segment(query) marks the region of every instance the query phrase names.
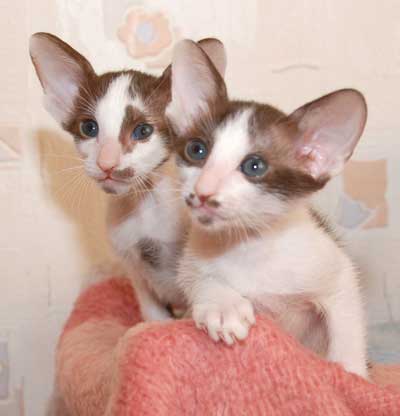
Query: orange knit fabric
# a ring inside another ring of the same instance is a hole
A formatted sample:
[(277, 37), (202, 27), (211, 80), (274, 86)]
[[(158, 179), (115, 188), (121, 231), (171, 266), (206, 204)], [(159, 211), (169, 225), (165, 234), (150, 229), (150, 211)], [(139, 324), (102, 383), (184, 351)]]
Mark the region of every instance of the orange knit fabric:
[(351, 415), (374, 416), (400, 416), (400, 366), (386, 367), (382, 371), (376, 366), (373, 374), (384, 384), (386, 377), (397, 386), (382, 387), (345, 372), (339, 365), (323, 361), (305, 349), (267, 318), (259, 317), (247, 340), (232, 347), (214, 343), (208, 336), (195, 328), (193, 322), (188, 320), (140, 324), (140, 314), (129, 280), (114, 278), (91, 287), (80, 296), (65, 327), (58, 346), (56, 371), (58, 391), (64, 402), (62, 407), (64, 414), (84, 416), (102, 415), (115, 416), (142, 415), (225, 415), (303, 415), (344, 416)]

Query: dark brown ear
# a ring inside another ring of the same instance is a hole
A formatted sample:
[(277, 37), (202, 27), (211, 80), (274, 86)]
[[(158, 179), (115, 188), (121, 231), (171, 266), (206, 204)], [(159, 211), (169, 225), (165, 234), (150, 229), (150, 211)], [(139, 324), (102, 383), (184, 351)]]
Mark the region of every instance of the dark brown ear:
[(174, 49), (172, 64), (172, 72), (171, 101), (166, 110), (166, 115), (177, 133), (182, 134), (193, 125), (193, 121), (204, 115), (211, 113), (220, 104), (226, 102), (227, 98), (226, 87), (224, 82), (218, 70), (217, 70), (208, 56), (199, 45), (192, 41), (188, 40), (183, 40), (176, 45)]
[(296, 127), (292, 137), (296, 159), (302, 170), (318, 180), (327, 179), (341, 172), (345, 163), (351, 156), (361, 136), (365, 126), (367, 115), (367, 109), (365, 99), (361, 93), (352, 89), (343, 89), (324, 96), (301, 107), (290, 115), (284, 122)]
[(60, 39), (55, 36), (48, 33), (37, 33), (31, 36), (30, 43), (30, 53), (35, 69), (44, 91), (44, 105), (48, 112), (61, 124), (67, 121), (80, 87), (89, 76), (94, 75), (93, 69), (89, 62), (80, 54)]

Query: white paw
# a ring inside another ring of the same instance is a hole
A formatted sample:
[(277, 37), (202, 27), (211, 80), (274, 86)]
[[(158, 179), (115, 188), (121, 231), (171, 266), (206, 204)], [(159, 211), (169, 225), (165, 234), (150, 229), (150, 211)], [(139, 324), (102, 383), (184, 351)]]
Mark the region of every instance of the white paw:
[(233, 299), (222, 302), (218, 304), (214, 303), (201, 303), (193, 305), (193, 318), (198, 328), (202, 329), (206, 329), (210, 337), (215, 341), (223, 340), (226, 344), (231, 345), (237, 340), (242, 340), (247, 337), (249, 329), (255, 322), (254, 310), (250, 301), (240, 296), (238, 296)]
[(356, 374), (361, 377), (367, 380), (369, 380), (369, 377), (367, 365), (361, 364), (357, 366), (353, 365), (344, 365), (345, 370), (352, 373)]

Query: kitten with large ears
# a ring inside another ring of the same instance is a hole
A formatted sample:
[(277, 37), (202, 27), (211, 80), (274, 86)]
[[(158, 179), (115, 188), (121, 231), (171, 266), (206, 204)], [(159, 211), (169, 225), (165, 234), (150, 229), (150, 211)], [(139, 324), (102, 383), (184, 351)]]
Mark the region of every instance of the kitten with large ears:
[[(170, 99), (170, 86), (171, 68), (167, 68), (159, 78), (133, 70), (109, 72), (98, 76), (86, 58), (60, 39), (48, 33), (37, 33), (30, 38), (30, 54), (44, 93), (44, 103), (47, 110), (63, 128), (73, 136), (78, 151), (83, 158), (86, 172), (104, 191), (111, 194), (108, 221), (110, 238), (115, 250), (125, 262), (129, 273), (132, 276), (144, 320), (170, 318), (167, 304), (182, 304), (182, 297), (174, 279), (176, 260), (181, 250), (185, 226), (181, 202), (176, 195), (177, 187), (168, 129), (164, 119), (165, 108)], [(225, 68), (225, 53), (222, 43), (215, 39), (205, 39), (198, 42), (223, 75)]]
[(322, 356), (342, 364), (347, 370), (367, 377), (364, 315), (356, 271), (351, 261), (310, 207), (309, 197), (324, 186), (332, 176), (338, 174), (351, 155), (363, 131), (367, 114), (365, 100), (359, 92), (350, 89), (337, 91), (306, 104), (288, 116), (270, 105), (228, 100), (225, 83), (207, 56), (192, 41), (183, 41), (175, 47), (172, 68), (172, 101), (165, 110), (173, 131), (182, 183), (182, 194), (193, 222), (178, 274), (178, 281), (189, 302), (197, 326), (206, 329), (214, 340), (222, 340), (229, 344), (245, 339), (251, 326), (255, 323), (255, 311), (269, 314), (302, 343)]

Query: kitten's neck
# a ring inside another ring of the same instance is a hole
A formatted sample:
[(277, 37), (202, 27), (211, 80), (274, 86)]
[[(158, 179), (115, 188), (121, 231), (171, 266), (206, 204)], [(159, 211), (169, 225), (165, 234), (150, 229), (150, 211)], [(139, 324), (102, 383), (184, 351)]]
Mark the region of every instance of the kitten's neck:
[[(107, 221), (109, 225), (114, 226), (125, 220), (128, 216), (132, 215), (145, 200), (150, 197), (156, 203), (157, 199), (155, 194), (160, 190), (157, 189), (161, 186), (161, 182), (170, 179), (174, 184), (176, 179), (176, 170), (174, 161), (170, 158), (161, 166), (155, 171), (150, 174), (147, 180), (143, 182), (138, 186), (133, 188), (127, 193), (123, 195), (109, 195), (109, 208)], [(176, 186), (172, 185), (175, 191)], [(174, 198), (170, 195), (170, 199)]]
[(189, 236), (189, 244), (191, 249), (198, 255), (205, 258), (216, 257), (240, 244), (244, 244), (255, 239), (272, 238), (276, 235), (281, 233), (290, 228), (296, 226), (301, 223), (310, 222), (309, 204), (302, 203), (294, 206), (285, 214), (273, 220), (265, 221), (265, 226), (254, 229), (250, 228), (236, 229), (228, 228), (216, 231), (210, 231), (203, 227), (193, 223), (192, 224)]

